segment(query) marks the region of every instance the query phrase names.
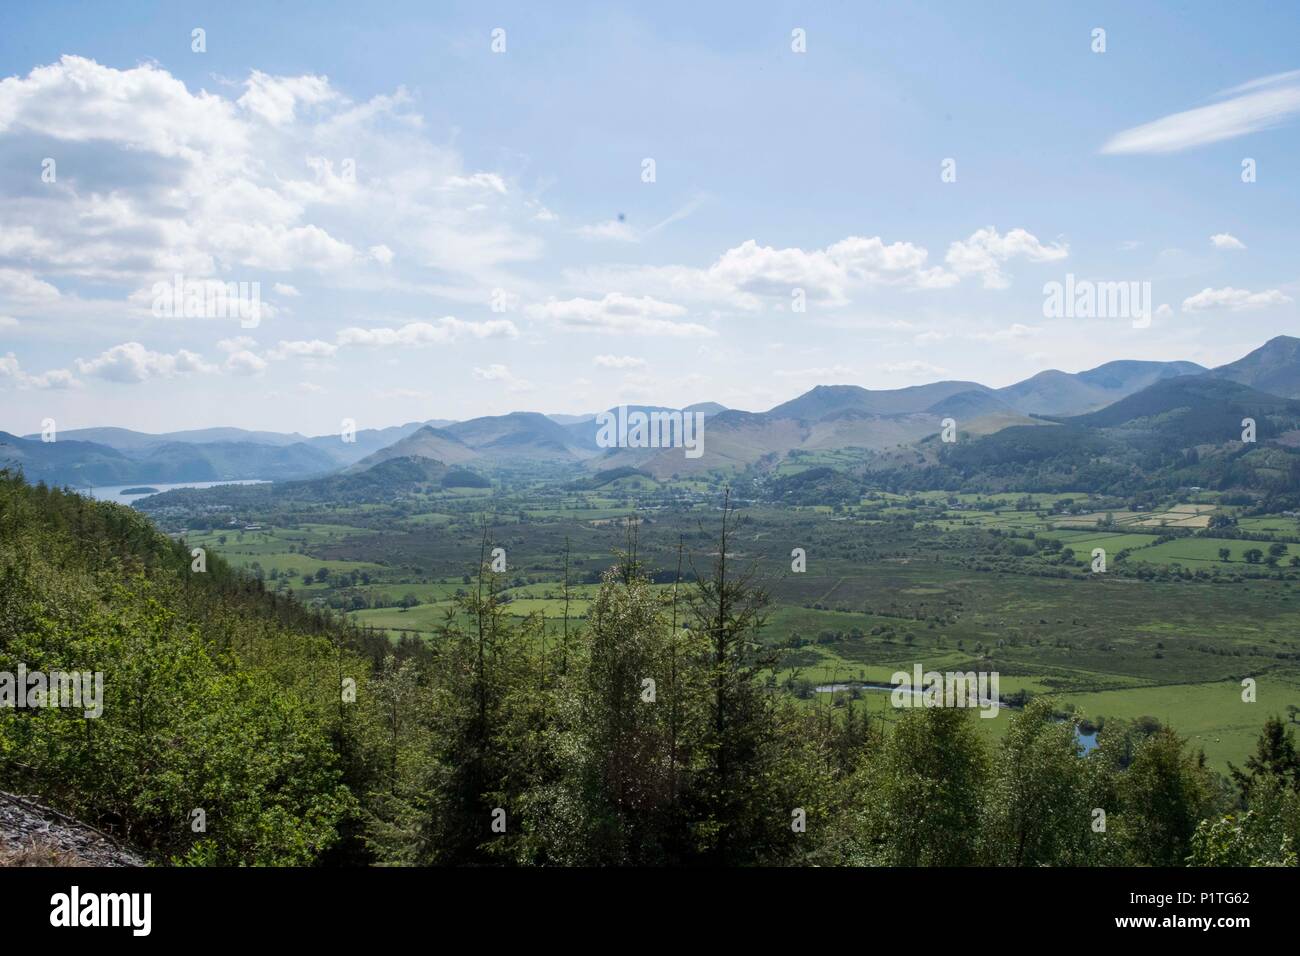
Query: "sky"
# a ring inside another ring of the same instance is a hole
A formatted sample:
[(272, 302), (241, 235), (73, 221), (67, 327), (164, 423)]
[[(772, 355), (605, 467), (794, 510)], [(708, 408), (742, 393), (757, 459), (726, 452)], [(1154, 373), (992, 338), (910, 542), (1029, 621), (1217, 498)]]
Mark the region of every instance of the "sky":
[[(52, 417), (60, 429), (115, 425), (153, 432), (224, 425), (324, 435), (350, 417), (361, 428), (527, 410), (584, 414), (624, 402), (678, 406), (705, 400), (759, 412), (823, 383), (890, 388), (952, 378), (1001, 387), (1051, 367), (1073, 372), (1121, 358), (1227, 363), (1277, 335), (1299, 333), (1300, 8), (1289, 4), (1107, 3), (567, 3), (555, 11), (534, 3), (231, 3), (9, 3), (0, 8), (0, 429), (26, 435)], [(1150, 314), (1049, 314), (1047, 288), (1066, 283), (1126, 282), (1149, 293)], [(242, 299), (216, 298), (231, 283)]]

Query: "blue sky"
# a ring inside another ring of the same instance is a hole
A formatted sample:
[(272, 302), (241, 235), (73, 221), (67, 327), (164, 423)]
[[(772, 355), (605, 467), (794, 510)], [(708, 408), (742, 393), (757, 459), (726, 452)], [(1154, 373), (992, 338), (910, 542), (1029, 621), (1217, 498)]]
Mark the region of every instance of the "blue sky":
[[(327, 433), (349, 416), (361, 427), (512, 411), (583, 412), (625, 401), (673, 404), (707, 400), (760, 411), (820, 383), (893, 387), (952, 377), (1001, 386), (1052, 366), (1074, 372), (1118, 357), (1228, 362), (1276, 334), (1295, 333), (1300, 273), (1296, 250), (1300, 16), (1290, 5), (975, 3), (565, 5), (559, 14), (532, 4), (423, 3), (48, 4), (5, 8), (0, 43), (0, 429), (26, 434), (52, 416), (63, 429), (113, 423), (153, 431), (218, 424)], [(1157, 314), (1146, 328), (1122, 318), (1045, 318), (1043, 285), (1066, 277), (1150, 283)], [(187, 281), (258, 282), (265, 308), (255, 328), (234, 319), (155, 315), (153, 286), (180, 273)], [(192, 29), (205, 30), (206, 52), (191, 51)], [(1241, 182), (1244, 158), (1256, 161), (1256, 182)], [(790, 49), (795, 28), (806, 31), (806, 53)], [(956, 182), (941, 181), (943, 160), (955, 160)], [(794, 289), (804, 290), (807, 311), (791, 311)], [(1093, 29), (1105, 29), (1105, 53), (1094, 52)], [(505, 30), (505, 52), (491, 50), (495, 28)], [(655, 160), (655, 182), (643, 182), (644, 159)], [(55, 160), (55, 181), (42, 180), (43, 160)]]

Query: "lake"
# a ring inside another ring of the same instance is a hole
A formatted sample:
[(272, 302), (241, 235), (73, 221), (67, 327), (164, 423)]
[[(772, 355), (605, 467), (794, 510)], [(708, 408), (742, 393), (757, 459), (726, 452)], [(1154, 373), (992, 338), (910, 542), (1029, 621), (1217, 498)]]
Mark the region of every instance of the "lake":
[(266, 483), (266, 480), (254, 479), (228, 480), (197, 482), (165, 483), (153, 482), (134, 482), (130, 484), (111, 486), (101, 486), (77, 490), (97, 500), (129, 504), (148, 496), (147, 494), (122, 494), (127, 489), (146, 487), (156, 489), (155, 493), (178, 489), (202, 489), (225, 485), (236, 485)]

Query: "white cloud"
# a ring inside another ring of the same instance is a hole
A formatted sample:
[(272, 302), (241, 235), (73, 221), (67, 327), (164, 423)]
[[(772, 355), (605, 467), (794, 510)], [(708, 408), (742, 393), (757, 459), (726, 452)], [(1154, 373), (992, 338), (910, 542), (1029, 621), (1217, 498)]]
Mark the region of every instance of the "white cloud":
[(1207, 288), (1196, 294), (1185, 299), (1182, 304), (1182, 312), (1197, 312), (1221, 309), (1236, 312), (1265, 308), (1290, 303), (1292, 299), (1276, 289), (1256, 293), (1246, 290), (1226, 287), (1221, 289)]
[(274, 126), (282, 126), (293, 121), (299, 105), (313, 106), (339, 99), (339, 95), (331, 89), (327, 78), (308, 75), (293, 77), (276, 77), (254, 70), (245, 84), (245, 93), (237, 101), (240, 106)]
[(147, 349), (139, 342), (128, 342), (110, 348), (91, 360), (77, 359), (75, 363), (78, 371), (82, 374), (120, 383), (139, 383), (155, 378), (171, 378), (178, 375), (196, 372), (214, 372), (216, 367), (203, 362), (201, 356), (183, 349), (173, 354), (155, 352)]
[(38, 389), (59, 390), (78, 387), (80, 384), (68, 369), (55, 369), (34, 376), (23, 370), (14, 353), (10, 352), (0, 357), (0, 381), (10, 380), (20, 389)]
[(1222, 95), (1242, 94), (1221, 102), (1170, 115), (1154, 121), (1122, 131), (1111, 138), (1101, 148), (1102, 154), (1135, 154), (1175, 152), (1244, 135), (1277, 126), (1300, 110), (1300, 84), (1295, 83), (1298, 73), (1291, 72), (1258, 79), (1226, 91)]
[[(21, 75), (0, 80), (0, 139), (28, 149), (43, 138), (80, 144), (75, 167), (60, 166), (57, 187), (33, 193), (0, 184), (0, 258), (20, 259), (37, 272), (143, 285), (179, 272), (193, 278), (256, 279), (260, 271), (312, 270), (331, 285), (363, 287), (370, 272), (397, 259), (479, 280), (505, 263), (538, 257), (541, 242), (522, 231), (538, 212), (496, 172), (464, 172), (459, 153), (430, 139), (404, 90), (355, 103), (321, 76), (278, 77), (252, 70), (237, 98), (193, 90), (155, 63), (119, 70), (73, 55)], [(376, 234), (399, 237), (392, 246), (372, 244)]]
[(473, 374), (476, 379), (503, 383), (509, 392), (515, 393), (528, 391), (533, 388), (533, 384), (515, 376), (506, 365), (499, 364), (492, 364), (484, 368), (474, 367)]
[(242, 350), (231, 353), (227, 358), (225, 366), (228, 371), (238, 375), (255, 375), (265, 371), (268, 362), (250, 351)]
[(274, 293), (287, 297), (300, 297), (300, 292), (294, 285), (276, 282), (273, 287)]
[(483, 322), (468, 322), (450, 316), (439, 319), (436, 323), (422, 322), (408, 323), (398, 328), (384, 327), (366, 329), (358, 327), (345, 328), (337, 334), (338, 346), (360, 345), (374, 347), (395, 346), (416, 346), (446, 344), (465, 338), (481, 339), (494, 338), (514, 338), (518, 336), (518, 328), (510, 320), (491, 320)]
[(1210, 236), (1210, 240), (1215, 247), (1221, 249), (1243, 250), (1247, 248), (1238, 238), (1226, 233), (1221, 233)]
[(447, 177), (445, 181), (446, 187), (456, 189), (485, 189), (503, 195), (508, 191), (503, 178), (497, 174), (488, 172), (479, 172), (468, 176), (455, 175)]
[(900, 375), (913, 378), (941, 376), (947, 373), (947, 369), (922, 361), (917, 360), (892, 363), (879, 366), (880, 370), (887, 373)]
[(269, 351), (266, 356), (273, 360), (280, 360), (292, 357), (313, 358), (326, 358), (331, 357), (337, 352), (338, 346), (318, 339), (308, 341), (304, 340), (290, 341), (281, 340), (276, 348)]
[(1003, 263), (1014, 258), (1024, 258), (1032, 262), (1045, 262), (1058, 261), (1068, 256), (1068, 246), (1062, 243), (1045, 245), (1024, 229), (1016, 228), (1001, 236), (994, 227), (987, 227), (972, 234), (967, 240), (953, 242), (950, 246), (945, 261), (956, 274), (962, 277), (976, 275), (980, 277), (985, 288), (998, 289), (1006, 288), (1011, 283), (1000, 267)]
[(236, 337), (220, 340), (217, 344), (218, 349), (227, 353), (251, 349), (257, 346), (256, 341), (250, 337), (246, 336), (236, 336)]
[(55, 369), (33, 376), (26, 376), (25, 381), (27, 386), (38, 389), (61, 390), (77, 387), (81, 384), (76, 380), (71, 371), (66, 369)]
[(577, 233), (581, 238), (592, 240), (607, 240), (623, 242), (636, 242), (639, 238), (637, 233), (625, 221), (609, 220), (592, 225), (585, 225), (578, 228)]
[(0, 315), (0, 328), (13, 328), (19, 325), (19, 320), (10, 316)]
[(1025, 339), (1041, 334), (1042, 329), (1037, 327), (1029, 326), (1019, 323), (1014, 323), (1010, 326), (991, 332), (983, 332), (973, 333), (969, 338), (993, 342), (1000, 342)]
[(802, 288), (809, 299), (841, 304), (848, 301), (850, 291), (858, 287), (895, 286), (914, 288), (941, 288), (954, 284), (957, 279), (940, 268), (927, 266), (928, 253), (925, 249), (908, 242), (885, 243), (880, 237), (868, 238), (851, 236), (823, 248), (809, 251), (795, 247), (780, 249), (761, 246), (751, 239), (727, 251), (707, 270), (711, 281), (720, 282), (740, 293), (761, 296), (777, 296), (788, 302), (794, 289)]
[(611, 369), (621, 369), (644, 368), (647, 364), (644, 359), (631, 356), (618, 356), (610, 354), (594, 355), (593, 362), (596, 366)]
[(672, 321), (687, 313), (683, 307), (646, 296), (638, 298), (618, 293), (609, 293), (599, 300), (578, 297), (562, 301), (551, 298), (547, 303), (530, 305), (526, 311), (532, 317), (553, 321), (568, 330), (616, 334), (654, 335), (668, 337), (711, 337), (717, 333), (700, 324)]
[(914, 343), (920, 345), (932, 344), (948, 340), (952, 337), (953, 333), (945, 331), (935, 330), (928, 330), (917, 334), (913, 338)]
[(61, 297), (58, 289), (27, 271), (0, 267), (0, 299), (33, 304), (47, 304)]
[(0, 81), (0, 134), (25, 132), (67, 141), (90, 141), (129, 142), (165, 157), (196, 159), (203, 155), (221, 154), (246, 147), (248, 131), (238, 120), (236, 106), (223, 98), (204, 92), (194, 95), (166, 71), (148, 63), (122, 72), (82, 57), (65, 55), (56, 63), (34, 68), (26, 78), (15, 76)]
[(827, 367), (816, 367), (790, 370), (784, 369), (777, 369), (774, 373), (777, 377), (815, 380), (838, 379), (848, 379), (857, 377), (858, 373), (852, 368), (842, 365), (836, 365)]
[(807, 300), (833, 306), (845, 306), (864, 290), (895, 288), (906, 290), (944, 289), (958, 284), (964, 276), (980, 276), (986, 287), (1001, 288), (1009, 283), (998, 267), (1013, 257), (1038, 262), (1056, 261), (1069, 255), (1066, 244), (1045, 244), (1023, 229), (1013, 229), (1003, 236), (990, 227), (952, 244), (947, 255), (948, 268), (930, 265), (927, 249), (907, 241), (886, 242), (881, 238), (851, 236), (820, 249), (767, 247), (751, 239), (727, 250), (709, 267), (620, 265), (566, 270), (564, 279), (576, 289), (603, 293), (610, 288), (620, 288), (663, 299), (704, 304), (715, 309), (757, 311), (769, 306), (788, 308), (796, 290), (802, 290)]

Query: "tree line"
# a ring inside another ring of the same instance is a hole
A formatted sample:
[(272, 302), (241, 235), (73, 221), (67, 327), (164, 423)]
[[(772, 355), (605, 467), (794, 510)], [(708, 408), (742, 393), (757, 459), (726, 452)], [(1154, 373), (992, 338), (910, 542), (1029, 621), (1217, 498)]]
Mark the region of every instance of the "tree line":
[(297, 865), (1295, 865), (1300, 824), (1300, 769), (1291, 729), (1270, 718), (1254, 755), (1227, 780), (1171, 729), (1109, 720), (1093, 753), (1080, 757), (1073, 728), (1039, 698), (1014, 714), (1000, 744), (986, 744), (967, 709), (928, 708), (903, 711), (887, 728), (861, 706), (810, 706), (778, 686), (774, 652), (761, 640), (768, 600), (760, 579), (734, 555), (738, 516), (725, 503), (706, 554), (678, 550), (667, 589), (639, 557), (634, 524), (581, 621), (511, 616), (487, 559), (492, 544), (484, 528), (480, 564), (429, 641), (388, 639), (274, 593), (210, 555), (205, 573), (192, 572), (189, 551), (132, 510), (0, 475), (0, 668), (102, 670), (105, 709), (98, 721), (61, 709), (0, 710), (0, 787), (39, 795), (65, 811), (117, 834), (163, 863)]

